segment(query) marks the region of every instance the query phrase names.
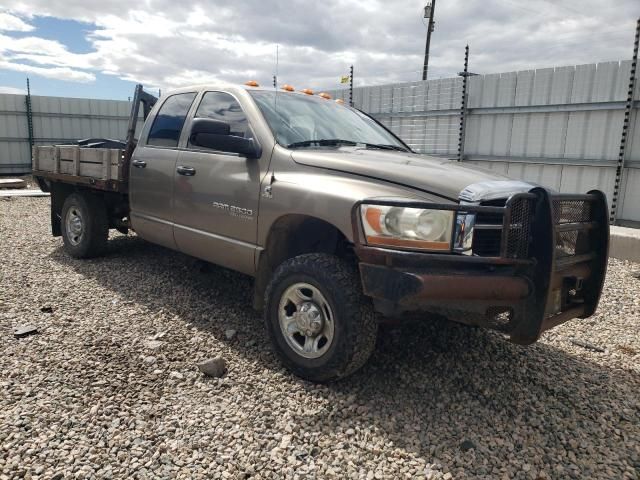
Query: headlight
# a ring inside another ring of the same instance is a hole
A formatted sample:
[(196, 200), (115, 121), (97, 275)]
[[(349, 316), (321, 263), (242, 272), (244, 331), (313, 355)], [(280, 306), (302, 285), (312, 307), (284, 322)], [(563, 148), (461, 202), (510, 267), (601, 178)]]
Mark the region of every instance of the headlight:
[(452, 238), (455, 215), (455, 211), (430, 209), (408, 208), (392, 206), (368, 205), (364, 204), (360, 207), (361, 216), (367, 243), (373, 245), (425, 250), (448, 251), (452, 250)]

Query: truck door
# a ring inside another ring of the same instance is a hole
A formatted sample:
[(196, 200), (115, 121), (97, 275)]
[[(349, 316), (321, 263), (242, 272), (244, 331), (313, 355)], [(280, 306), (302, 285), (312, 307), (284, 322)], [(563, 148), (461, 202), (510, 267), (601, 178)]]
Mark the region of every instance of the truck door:
[[(254, 273), (254, 257), (256, 249), (258, 206), (262, 161), (258, 159), (249, 159), (239, 154), (208, 149), (190, 144), (188, 139), (190, 135), (186, 135), (186, 145), (179, 153), (174, 178), (174, 233), (178, 249), (187, 254), (249, 274)], [(210, 91), (203, 94), (193, 118), (211, 118), (229, 123), (232, 135), (248, 137), (255, 135), (238, 100), (228, 92)]]
[(171, 95), (163, 103), (155, 117), (145, 138), (146, 127), (131, 159), (130, 176), (130, 202), (131, 208), (130, 219), (133, 227), (137, 234), (148, 241), (175, 249), (176, 245), (174, 240), (172, 198), (173, 180), (178, 154), (178, 144), (185, 120), (197, 93), (192, 92)]

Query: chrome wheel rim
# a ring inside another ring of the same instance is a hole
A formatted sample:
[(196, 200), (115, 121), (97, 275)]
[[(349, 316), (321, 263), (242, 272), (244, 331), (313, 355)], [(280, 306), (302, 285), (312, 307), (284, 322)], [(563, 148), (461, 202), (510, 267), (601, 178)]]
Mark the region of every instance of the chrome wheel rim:
[(78, 207), (71, 207), (67, 212), (65, 220), (66, 226), (67, 236), (69, 241), (73, 246), (78, 245), (81, 241), (84, 234), (84, 223)]
[(295, 283), (287, 288), (280, 299), (278, 312), (281, 331), (289, 347), (296, 353), (305, 358), (318, 358), (325, 354), (332, 344), (335, 330), (334, 316), (330, 306), (323, 294), (315, 287), (307, 283)]

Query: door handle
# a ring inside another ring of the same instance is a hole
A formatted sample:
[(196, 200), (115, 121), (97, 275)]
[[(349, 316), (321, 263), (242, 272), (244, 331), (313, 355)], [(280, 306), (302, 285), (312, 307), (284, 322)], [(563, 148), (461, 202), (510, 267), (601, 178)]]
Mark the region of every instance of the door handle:
[(197, 173), (196, 172), (195, 168), (187, 166), (178, 166), (176, 170), (178, 174), (186, 176), (193, 176)]
[(133, 160), (132, 163), (134, 167), (139, 168), (145, 168), (146, 166), (147, 165), (145, 161), (139, 160)]

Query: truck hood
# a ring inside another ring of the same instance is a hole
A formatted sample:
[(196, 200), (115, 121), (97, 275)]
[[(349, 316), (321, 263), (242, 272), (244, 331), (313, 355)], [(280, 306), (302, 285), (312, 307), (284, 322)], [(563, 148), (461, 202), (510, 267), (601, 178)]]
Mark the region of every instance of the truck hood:
[(467, 187), (472, 184), (509, 180), (508, 177), (471, 166), (435, 157), (392, 151), (347, 147), (337, 149), (325, 150), (297, 150), (292, 155), (295, 162), (309, 166), (329, 169), (359, 175), (416, 189), (451, 200), (457, 201), (461, 192)]

